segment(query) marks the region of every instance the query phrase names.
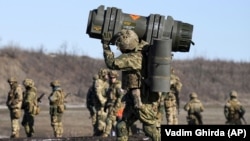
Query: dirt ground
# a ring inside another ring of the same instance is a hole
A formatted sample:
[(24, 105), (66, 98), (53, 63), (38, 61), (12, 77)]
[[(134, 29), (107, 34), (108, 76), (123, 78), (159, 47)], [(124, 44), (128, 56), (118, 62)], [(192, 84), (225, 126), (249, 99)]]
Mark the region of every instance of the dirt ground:
[[(89, 118), (89, 114), (87, 110), (84, 106), (72, 106), (68, 105), (67, 107), (68, 107), (63, 116), (64, 136), (65, 137), (79, 137), (77, 138), (79, 139), (75, 138), (75, 140), (84, 140), (82, 137), (86, 139), (92, 135), (92, 130), (91, 121)], [(34, 138), (53, 138), (53, 133), (52, 129), (50, 125), (50, 120), (48, 108), (47, 106), (42, 106), (41, 113), (37, 116), (35, 118), (35, 133)], [(225, 119), (223, 113), (223, 106), (217, 105), (208, 106), (205, 106), (205, 110), (203, 113), (203, 118), (204, 124), (212, 125), (213, 124), (223, 124), (225, 123)], [(1, 106), (0, 109), (0, 140), (3, 139), (9, 138), (11, 131), (10, 125), (9, 112), (6, 108), (5, 106)], [(180, 112), (178, 116), (179, 122), (179, 124), (186, 124), (186, 112), (182, 109), (180, 109)], [(245, 120), (246, 118), (247, 123), (250, 123), (250, 112), (249, 110), (250, 106), (247, 106), (246, 109)], [(20, 137), (22, 138), (26, 138), (25, 133), (23, 127), (21, 126)], [(138, 128), (141, 128), (141, 124), (138, 120), (135, 124), (136, 124)], [(165, 122), (165, 118), (162, 123), (163, 125)], [(99, 140), (101, 139), (96, 139)]]

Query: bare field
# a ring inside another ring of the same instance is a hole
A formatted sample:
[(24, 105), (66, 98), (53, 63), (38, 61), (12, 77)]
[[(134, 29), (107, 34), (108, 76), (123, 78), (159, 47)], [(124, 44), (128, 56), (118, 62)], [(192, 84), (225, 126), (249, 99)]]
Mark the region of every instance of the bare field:
[[(78, 137), (91, 136), (92, 134), (92, 130), (91, 121), (89, 118), (89, 114), (86, 108), (84, 107), (68, 107), (63, 116), (64, 133), (64, 137)], [(35, 133), (34, 137), (48, 138), (53, 137), (53, 133), (52, 128), (50, 125), (50, 120), (48, 108), (47, 106), (43, 106), (39, 115), (35, 117)], [(216, 105), (212, 105), (206, 106), (205, 104), (205, 110), (203, 113), (203, 118), (204, 124), (209, 124), (207, 125), (216, 124), (223, 124), (225, 123), (225, 119), (223, 113), (223, 106)], [(10, 136), (11, 132), (9, 115), (9, 111), (5, 108), (1, 108), (0, 111), (0, 138), (7, 138)], [(182, 108), (178, 117), (179, 119), (179, 124), (186, 124), (186, 113)], [(250, 106), (247, 106), (246, 109), (245, 120), (246, 118), (247, 123), (250, 123), (250, 112), (249, 110)], [(26, 137), (25, 134), (24, 130), (22, 126), (21, 125), (20, 137)], [(139, 129), (140, 127), (141, 129), (141, 125), (139, 121), (138, 120), (136, 123)], [(164, 124), (166, 120), (164, 120), (162, 124)]]

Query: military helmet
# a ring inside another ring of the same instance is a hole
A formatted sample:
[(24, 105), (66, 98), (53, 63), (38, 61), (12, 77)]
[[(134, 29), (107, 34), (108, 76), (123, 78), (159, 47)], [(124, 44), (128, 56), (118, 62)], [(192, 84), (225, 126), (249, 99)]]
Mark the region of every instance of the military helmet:
[(108, 69), (104, 68), (101, 68), (98, 73), (98, 75), (102, 77), (109, 74), (107, 73), (109, 72)]
[(55, 80), (51, 82), (50, 85), (50, 86), (55, 87), (61, 86), (60, 85), (60, 84), (59, 80)]
[(109, 74), (108, 74), (110, 78), (114, 78), (112, 77), (117, 78), (119, 76), (118, 72), (114, 70), (109, 71)]
[(132, 30), (123, 29), (115, 36), (118, 36), (115, 42), (116, 46), (123, 52), (124, 51), (130, 50), (134, 50), (137, 46), (139, 42), (139, 39), (137, 34)]
[(8, 83), (13, 82), (17, 82), (17, 79), (14, 77), (10, 77), (7, 81)]
[(198, 97), (196, 93), (195, 92), (191, 92), (193, 93), (190, 93), (190, 98), (197, 98)]
[(26, 87), (30, 87), (34, 86), (34, 81), (31, 79), (26, 79), (23, 81), (23, 85)]
[(238, 95), (236, 91), (234, 90), (233, 89), (230, 93), (230, 97), (237, 97)]

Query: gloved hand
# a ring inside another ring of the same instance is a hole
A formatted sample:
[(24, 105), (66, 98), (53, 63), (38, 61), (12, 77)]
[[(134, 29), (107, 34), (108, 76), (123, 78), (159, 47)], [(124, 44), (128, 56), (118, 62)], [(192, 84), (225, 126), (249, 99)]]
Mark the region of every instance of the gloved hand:
[(111, 32), (104, 32), (102, 35), (102, 44), (109, 45), (112, 38), (112, 36)]

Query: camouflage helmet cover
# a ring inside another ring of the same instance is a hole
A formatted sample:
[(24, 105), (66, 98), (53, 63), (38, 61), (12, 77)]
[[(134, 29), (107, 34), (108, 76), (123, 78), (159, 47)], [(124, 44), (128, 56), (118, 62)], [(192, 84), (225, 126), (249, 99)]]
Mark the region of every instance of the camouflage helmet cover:
[(30, 87), (34, 86), (34, 81), (31, 79), (25, 79), (23, 82), (23, 84), (26, 88), (27, 86)]
[(237, 97), (238, 95), (236, 91), (234, 90), (233, 89), (230, 93), (230, 97)]
[(197, 98), (198, 97), (196, 93), (195, 92), (191, 92), (193, 93), (190, 93), (190, 98)]
[(55, 87), (61, 86), (60, 85), (60, 84), (59, 80), (55, 80), (51, 82), (50, 85), (50, 86)]
[(98, 73), (98, 75), (102, 77), (109, 74), (107, 73), (109, 72), (108, 69), (104, 68), (101, 68)]
[(109, 77), (113, 78), (117, 78), (119, 75), (117, 71), (113, 70), (111, 70), (110, 72), (109, 70), (109, 75), (108, 73)]
[(121, 51), (132, 50), (136, 48), (139, 42), (139, 40), (138, 36), (133, 30), (123, 29), (119, 32), (118, 32), (116, 36), (117, 36), (117, 38), (115, 42), (116, 45)]
[(17, 79), (14, 77), (10, 77), (7, 81), (8, 83), (13, 82), (17, 82)]

